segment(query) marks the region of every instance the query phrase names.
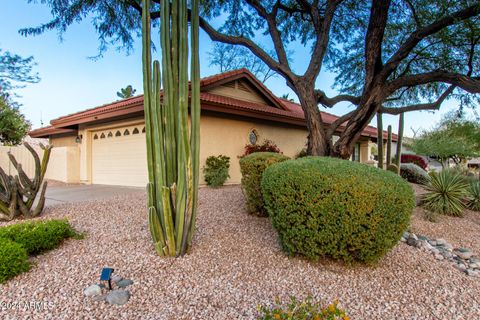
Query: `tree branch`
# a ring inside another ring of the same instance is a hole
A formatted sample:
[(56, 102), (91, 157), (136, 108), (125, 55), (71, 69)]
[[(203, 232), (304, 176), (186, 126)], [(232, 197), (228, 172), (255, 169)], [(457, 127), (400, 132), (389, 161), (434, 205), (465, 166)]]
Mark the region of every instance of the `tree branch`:
[(338, 95), (334, 97), (331, 98), (327, 97), (325, 92), (321, 90), (318, 89), (314, 91), (317, 99), (317, 103), (321, 104), (325, 107), (331, 108), (338, 103), (343, 102), (349, 102), (357, 106), (360, 102), (360, 97), (358, 97), (350, 95)]
[(480, 5), (476, 4), (456, 12), (446, 17), (440, 19), (420, 29), (418, 29), (409, 36), (407, 40), (403, 43), (393, 56), (387, 61), (382, 71), (384, 80), (386, 79), (410, 53), (415, 48), (417, 44), (425, 38), (436, 33), (444, 28), (454, 24), (460, 21), (465, 20), (480, 14)]
[(441, 105), (449, 95), (453, 92), (456, 87), (455, 85), (451, 85), (435, 102), (429, 103), (411, 105), (397, 108), (393, 107), (384, 107), (382, 106), (379, 110), (379, 112), (395, 115), (397, 115), (405, 112), (425, 110), (439, 110)]
[(354, 115), (356, 110), (354, 110), (340, 117), (330, 124), (327, 131), (327, 135), (332, 136), (335, 132), (339, 126), (340, 126), (347, 121)]

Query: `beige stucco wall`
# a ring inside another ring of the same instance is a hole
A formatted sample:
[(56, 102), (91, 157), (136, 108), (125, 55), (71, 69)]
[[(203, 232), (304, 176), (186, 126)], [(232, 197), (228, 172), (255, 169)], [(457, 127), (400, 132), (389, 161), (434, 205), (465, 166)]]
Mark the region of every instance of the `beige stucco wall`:
[[(203, 167), (208, 156), (223, 154), (230, 157), (230, 178), (226, 184), (238, 184), (241, 180), (241, 176), (239, 162), (239, 158), (244, 152), (245, 145), (249, 143), (248, 137), (251, 130), (255, 129), (258, 134), (258, 139), (260, 143), (266, 139), (274, 141), (285, 156), (294, 157), (305, 145), (307, 137), (307, 130), (296, 127), (283, 125), (275, 125), (265, 122), (242, 119), (236, 119), (211, 116), (202, 116), (201, 121), (201, 137), (200, 160), (201, 167)], [(200, 181), (204, 182), (202, 172)]]

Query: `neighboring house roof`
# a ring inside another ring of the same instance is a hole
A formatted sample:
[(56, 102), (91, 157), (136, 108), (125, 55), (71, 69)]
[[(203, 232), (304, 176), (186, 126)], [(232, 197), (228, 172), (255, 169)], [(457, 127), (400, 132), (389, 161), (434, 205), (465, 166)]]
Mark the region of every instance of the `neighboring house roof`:
[[(303, 110), (299, 104), (277, 97), (247, 69), (240, 69), (202, 78), (200, 83), (201, 91), (200, 97), (202, 110), (244, 116), (271, 121), (302, 126), (306, 126)], [(143, 115), (143, 95), (125, 99), (93, 108), (60, 117), (51, 121), (51, 125), (31, 131), (30, 136), (37, 138), (53, 135), (75, 132), (79, 125), (104, 121), (112, 121), (123, 118)], [(246, 81), (264, 100), (266, 104), (248, 101), (211, 92), (211, 89), (230, 83), (236, 80)], [(362, 136), (377, 137), (377, 128), (369, 126), (362, 132)], [(339, 117), (322, 111), (322, 119), (328, 125)], [(388, 137), (385, 131), (384, 138)], [(342, 131), (342, 125), (338, 129)], [(392, 139), (396, 140), (396, 134)]]

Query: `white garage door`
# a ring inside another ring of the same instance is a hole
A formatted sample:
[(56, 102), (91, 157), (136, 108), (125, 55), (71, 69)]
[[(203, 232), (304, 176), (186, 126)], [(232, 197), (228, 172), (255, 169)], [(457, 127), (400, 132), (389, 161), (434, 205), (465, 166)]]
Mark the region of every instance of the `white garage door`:
[(92, 184), (98, 184), (145, 187), (148, 181), (147, 160), (144, 126), (143, 123), (135, 126), (129, 126), (92, 132)]

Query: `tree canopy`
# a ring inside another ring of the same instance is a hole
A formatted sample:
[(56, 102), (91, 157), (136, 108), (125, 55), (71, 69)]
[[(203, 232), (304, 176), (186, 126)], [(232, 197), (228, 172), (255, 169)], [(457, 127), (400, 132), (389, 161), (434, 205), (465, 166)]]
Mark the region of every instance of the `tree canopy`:
[(438, 125), (431, 130), (423, 132), (420, 136), (414, 139), (411, 145), (412, 149), (417, 153), (439, 159), (443, 164), (446, 160), (451, 159), (457, 164), (466, 159), (480, 156), (480, 122), (453, 115), (449, 115), (442, 120)]
[(0, 95), (0, 142), (5, 145), (17, 145), (21, 143), (23, 139), (30, 129), (31, 126), (29, 121), (26, 120), (23, 114), (21, 114), (17, 106), (5, 95)]
[[(437, 110), (446, 99), (457, 98), (461, 107), (471, 107), (479, 104), (480, 83), (479, 72), (480, 62), (478, 48), (480, 41), (480, 4), (477, 0), (246, 0), (201, 0), (200, 27), (215, 41), (247, 49), (273, 71), (284, 78), (287, 84), (297, 95), (304, 111), (309, 134), (308, 150), (310, 154), (338, 156), (348, 158), (363, 129), (368, 125), (377, 112), (395, 114), (418, 110)], [(21, 30), (21, 34), (34, 35), (53, 29), (63, 32), (75, 22), (89, 16), (98, 33), (102, 51), (110, 44), (130, 49), (140, 30), (141, 3), (137, 0), (43, 0), (51, 9), (53, 19), (38, 27)], [(336, 74), (335, 85), (340, 94), (333, 97), (327, 96), (324, 89), (315, 87), (316, 80), (323, 67)], [(353, 109), (331, 124), (323, 123), (319, 107), (331, 108), (341, 102), (349, 103)], [(290, 53), (300, 46), (307, 48), (311, 52), (305, 59), (307, 67), (302, 71), (289, 60)], [(160, 0), (152, 0), (151, 18), (158, 24)], [(332, 134), (338, 134), (340, 138), (333, 143)]]
[(25, 58), (7, 51), (3, 52), (0, 48), (0, 94), (5, 94), (13, 89), (21, 86), (20, 83), (35, 83), (40, 80), (37, 74), (32, 72), (35, 64), (32, 56)]
[(117, 92), (117, 96), (121, 98), (122, 99), (124, 99), (132, 97), (136, 93), (136, 89), (132, 89), (134, 88), (130, 85), (129, 85), (124, 88), (121, 88), (119, 92)]

